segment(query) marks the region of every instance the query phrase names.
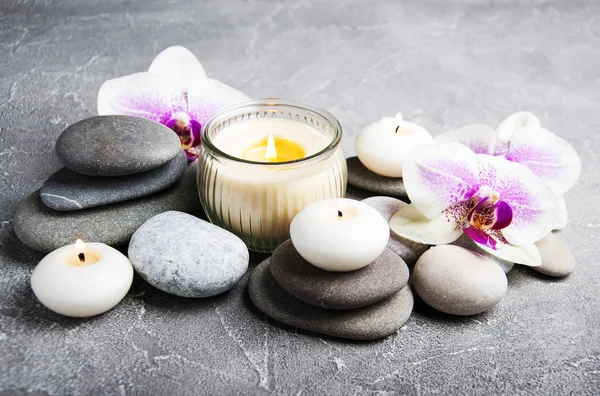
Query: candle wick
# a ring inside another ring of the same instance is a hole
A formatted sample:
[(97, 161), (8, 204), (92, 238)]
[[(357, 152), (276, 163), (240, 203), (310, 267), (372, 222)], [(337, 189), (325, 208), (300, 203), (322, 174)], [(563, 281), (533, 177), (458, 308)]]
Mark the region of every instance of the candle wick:
[(398, 125), (395, 130), (395, 134), (397, 134), (399, 130), (400, 126), (401, 125)]
[(342, 212), (338, 210), (338, 219), (342, 219), (343, 215)]
[(78, 257), (81, 263), (85, 263), (85, 255), (82, 251), (81, 253), (79, 253)]

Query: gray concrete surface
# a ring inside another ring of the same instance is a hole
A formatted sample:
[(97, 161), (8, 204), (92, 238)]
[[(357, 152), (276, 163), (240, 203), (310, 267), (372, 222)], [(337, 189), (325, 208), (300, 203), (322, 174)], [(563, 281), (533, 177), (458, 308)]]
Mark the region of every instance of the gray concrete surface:
[[(262, 1), (133, 1), (120, 0), (4, 1), (0, 10), (0, 394), (68, 395), (329, 394), (600, 394), (600, 272), (598, 266), (600, 232), (599, 189), (600, 109), (600, 3), (594, 0), (552, 1), (370, 1), (366, 0), (298, 2)], [(41, 256), (16, 241), (11, 223), (17, 204), (61, 166), (52, 150), (58, 134), (71, 123), (96, 114), (96, 93), (104, 80), (146, 69), (155, 55), (169, 45), (182, 44), (198, 55), (210, 75), (240, 88), (252, 97), (283, 97), (303, 100), (326, 108), (339, 118), (346, 132), (344, 147), (353, 156), (353, 136), (364, 124), (399, 111), (435, 134), (467, 123), (484, 122), (495, 125), (512, 111), (527, 109), (539, 115), (543, 125), (572, 141), (583, 159), (583, 174), (578, 184), (566, 195), (572, 221), (562, 235), (574, 250), (579, 267), (571, 277), (558, 282), (523, 268), (509, 273), (509, 293), (492, 312), (469, 318), (452, 318), (434, 313), (420, 303), (402, 331), (379, 342), (355, 343), (310, 334), (268, 321), (249, 304), (243, 284), (224, 296), (203, 300), (186, 300), (161, 293), (138, 279), (127, 298), (110, 313), (88, 320), (67, 319), (51, 313), (36, 302), (29, 286), (29, 276)]]

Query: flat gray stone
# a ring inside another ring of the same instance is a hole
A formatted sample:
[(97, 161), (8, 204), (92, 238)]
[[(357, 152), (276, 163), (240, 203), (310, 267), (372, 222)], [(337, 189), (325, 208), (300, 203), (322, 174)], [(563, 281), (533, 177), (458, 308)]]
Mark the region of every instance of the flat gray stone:
[(89, 117), (68, 127), (58, 138), (55, 149), (58, 156), (64, 166), (75, 172), (91, 176), (123, 176), (147, 171), (160, 167), (174, 158), (181, 150), (181, 144), (177, 135), (170, 129), (163, 125), (143, 118), (119, 115)]
[(470, 238), (464, 233), (461, 237), (451, 244), (452, 245), (459, 246), (464, 248), (475, 252), (487, 258), (495, 263), (502, 269), (504, 273), (510, 272), (514, 267), (514, 263), (505, 260), (491, 254), (487, 252), (482, 249)]
[(408, 282), (409, 272), (405, 262), (397, 255), (387, 248), (378, 259), (367, 266), (357, 270), (348, 272), (329, 272), (316, 267), (305, 260), (297, 251), (289, 239), (280, 246), (272, 253), (270, 269), (271, 273), (280, 286), (295, 297), (309, 304), (328, 309), (352, 309), (368, 306), (390, 297), (400, 291)]
[(134, 231), (152, 216), (170, 210), (176, 210), (200, 215), (202, 211), (198, 196), (196, 185), (196, 165), (192, 164), (187, 166), (183, 176), (175, 185), (156, 194), (137, 199), (100, 207), (70, 212), (64, 212), (56, 211), (45, 206), (40, 197), (40, 191), (36, 191), (21, 203), (14, 217), (14, 229), (17, 236), (24, 244), (37, 251), (48, 252), (65, 245), (71, 244), (78, 238), (92, 242), (100, 242), (115, 247), (120, 247), (126, 245)]
[(488, 310), (495, 306), (507, 292), (507, 277), (497, 264), (474, 252), (458, 246), (450, 245), (439, 245), (431, 248), (418, 259), (413, 271), (412, 284), (416, 292), (427, 304), (440, 311), (456, 315), (474, 315)]
[(536, 243), (542, 259), (542, 265), (535, 267), (529, 267), (536, 271), (552, 277), (565, 277), (571, 274), (574, 270), (576, 265), (576, 261), (572, 251), (570, 248), (560, 237), (553, 233), (551, 233)]
[[(429, 249), (430, 245), (420, 243), (409, 240), (398, 235), (392, 230), (390, 230), (390, 237), (388, 243), (388, 248), (401, 257), (402, 257), (407, 264), (413, 265), (423, 253)], [(408, 204), (396, 198), (385, 196), (375, 196), (361, 200), (365, 203), (377, 210), (388, 222), (397, 211)]]
[(44, 204), (52, 209), (62, 211), (69, 211), (95, 207), (129, 200), (149, 195), (169, 187), (179, 180), (187, 165), (187, 159), (184, 151), (180, 150), (180, 154), (163, 166), (146, 172), (117, 177), (98, 177), (88, 176), (76, 173), (66, 168), (61, 169), (55, 173), (41, 186), (41, 198)]
[(367, 169), (360, 161), (357, 157), (347, 158), (348, 178), (348, 184), (360, 189), (383, 195), (405, 198), (407, 195), (402, 178), (392, 178), (379, 175)]
[(228, 231), (188, 214), (175, 211), (169, 211), (155, 216), (146, 221), (132, 236), (128, 250), (128, 256), (134, 268), (148, 283), (165, 292), (183, 297), (208, 297), (220, 294), (232, 288), (248, 270), (249, 254), (247, 247), (241, 239)]
[(248, 292), (251, 300), (261, 311), (270, 317), (285, 324), (305, 330), (337, 337), (356, 340), (373, 340), (382, 338), (392, 334), (402, 327), (411, 314), (414, 302), (411, 290), (407, 285), (392, 297), (370, 306), (351, 310), (330, 310), (313, 306), (297, 299), (282, 288), (273, 277), (269, 269), (270, 259), (267, 259), (257, 266), (250, 276), (248, 283)]

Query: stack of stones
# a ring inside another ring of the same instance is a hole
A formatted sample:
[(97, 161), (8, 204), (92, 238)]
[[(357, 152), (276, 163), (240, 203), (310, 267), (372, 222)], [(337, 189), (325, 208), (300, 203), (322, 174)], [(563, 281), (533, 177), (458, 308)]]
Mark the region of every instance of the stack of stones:
[(409, 276), (408, 268), (404, 260), (388, 248), (372, 263), (355, 271), (345, 272), (331, 272), (318, 268), (307, 261), (299, 254), (290, 239), (278, 247), (269, 258), (256, 267), (249, 280), (248, 289), (251, 300), (261, 311), (278, 321), (302, 329), (338, 337), (357, 340), (373, 340), (387, 336), (399, 330), (410, 316), (413, 306), (413, 295), (407, 284)]
[(126, 116), (99, 116), (80, 121), (67, 128), (59, 137), (56, 144), (56, 153), (64, 167), (49, 177), (42, 187), (23, 202), (15, 215), (15, 232), (21, 241), (35, 250), (46, 252), (74, 242), (77, 238), (118, 247), (126, 245), (134, 231), (150, 217), (169, 210), (200, 214), (201, 210), (196, 189), (195, 166), (187, 166), (187, 159), (176, 134), (163, 125), (142, 118)]
[[(484, 251), (465, 235), (449, 245), (430, 246), (410, 241), (396, 235), (392, 231), (388, 247), (401, 256), (412, 267), (411, 287), (425, 303), (439, 311), (453, 315), (466, 316), (479, 314), (488, 311), (497, 305), (507, 293), (508, 282), (506, 275), (513, 267), (513, 263), (505, 261)], [(542, 259), (542, 266), (530, 268), (550, 277), (565, 277), (572, 273), (575, 268), (575, 257), (567, 245), (555, 234), (550, 234), (536, 243)], [(408, 204), (396, 198), (385, 196), (368, 197), (362, 201), (375, 209), (388, 221), (396, 212)]]

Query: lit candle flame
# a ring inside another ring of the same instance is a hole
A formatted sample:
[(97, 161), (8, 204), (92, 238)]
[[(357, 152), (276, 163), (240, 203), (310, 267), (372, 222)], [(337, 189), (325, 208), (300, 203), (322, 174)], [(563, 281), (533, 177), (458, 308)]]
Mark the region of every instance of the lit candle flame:
[(77, 239), (75, 243), (75, 247), (77, 251), (78, 252), (79, 252), (77, 256), (80, 262), (84, 264), (86, 261), (85, 253), (84, 252), (85, 248), (85, 244), (82, 239)]
[(275, 143), (274, 139), (272, 135), (270, 135), (268, 139), (265, 158), (267, 162), (273, 162), (277, 161), (277, 155)]
[(85, 244), (82, 239), (77, 239), (75, 243), (75, 247), (77, 250), (78, 251), (83, 251), (85, 248)]

